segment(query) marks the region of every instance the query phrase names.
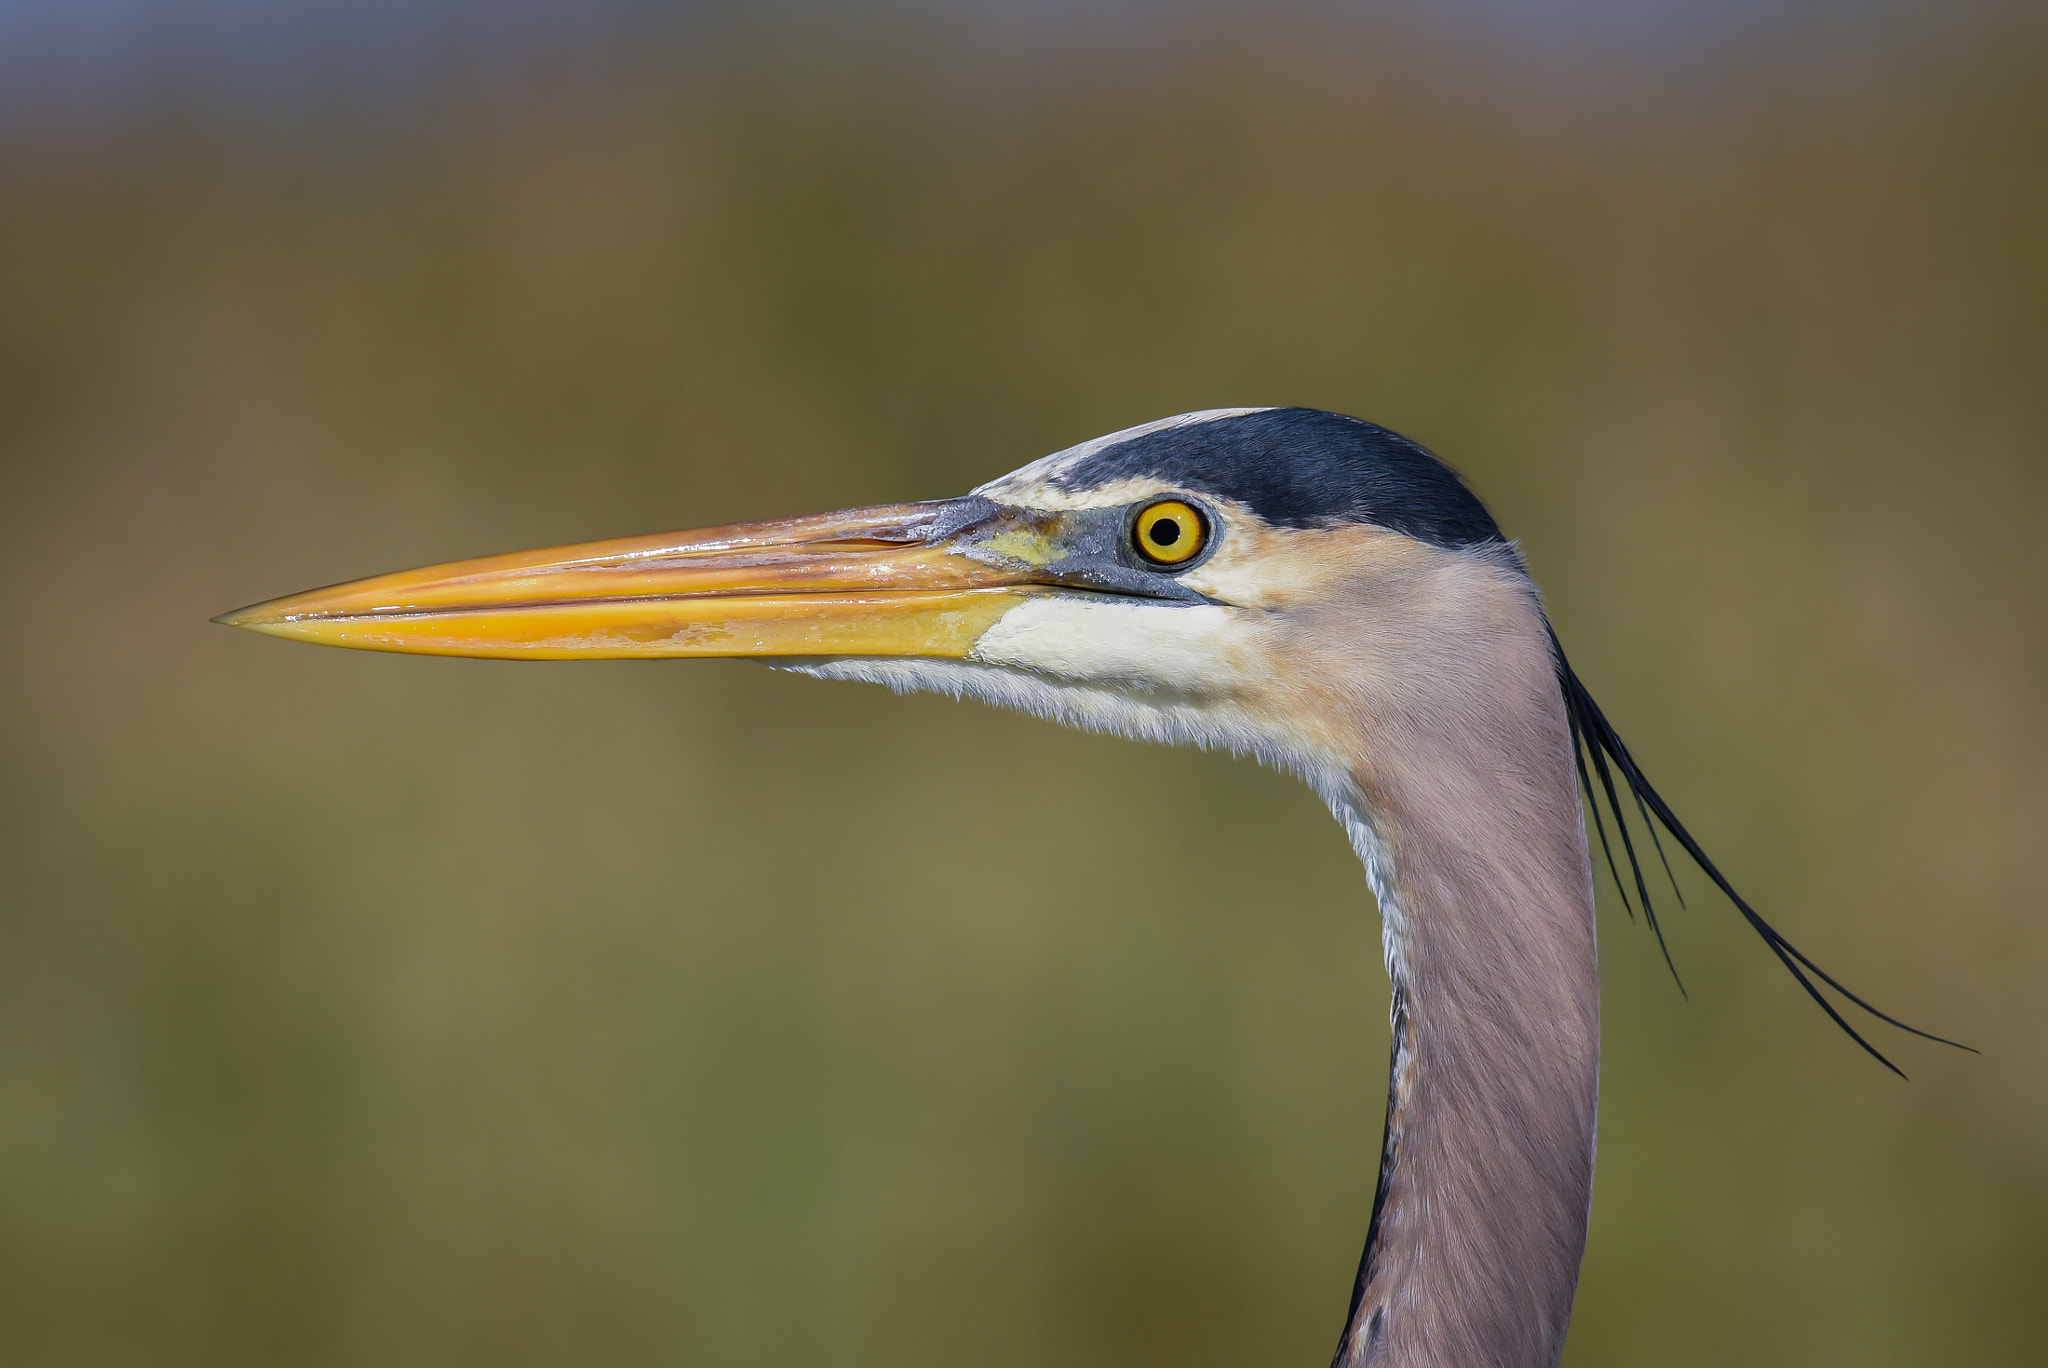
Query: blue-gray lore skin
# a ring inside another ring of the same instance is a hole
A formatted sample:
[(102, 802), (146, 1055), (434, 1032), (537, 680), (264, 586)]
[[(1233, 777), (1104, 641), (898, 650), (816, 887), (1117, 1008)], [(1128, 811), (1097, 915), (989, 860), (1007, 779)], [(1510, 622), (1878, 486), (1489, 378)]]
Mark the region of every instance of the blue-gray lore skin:
[(1703, 867), (1806, 990), (1861, 1044), (1819, 984), (1866, 1010), (1742, 903), (1655, 792), (1564, 659), (1522, 559), (1460, 477), (1420, 446), (1371, 423), (1322, 411), (1221, 409), (1172, 417), (1078, 445), (952, 498), (552, 548), (389, 574), (259, 604), (219, 620), (279, 637), (384, 651), (516, 659), (737, 656), (808, 674), (974, 698), (1089, 730), (1245, 754), (1301, 777), (1327, 802), (1362, 861), (1381, 914), (1394, 1032), (1386, 1124), (1367, 1238), (1336, 1362), (1471, 1368), (1558, 1362), (1585, 1240), (1593, 1169), (1599, 1038), (1593, 890), (1583, 794), (1604, 848), (1612, 824), (1651, 927), (1657, 926), (1623, 809), (1654, 818)]

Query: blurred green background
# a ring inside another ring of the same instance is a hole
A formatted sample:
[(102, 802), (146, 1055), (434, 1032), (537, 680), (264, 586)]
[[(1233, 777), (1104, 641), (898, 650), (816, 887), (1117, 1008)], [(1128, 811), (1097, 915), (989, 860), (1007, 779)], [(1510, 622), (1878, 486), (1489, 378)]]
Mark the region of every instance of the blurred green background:
[(160, 5), (120, 62), (67, 67), (19, 41), (0, 70), (0, 1360), (16, 1365), (1320, 1364), (1333, 1346), (1370, 1205), (1384, 1094), (1385, 992), (1370, 894), (1337, 829), (1305, 789), (1246, 763), (1083, 736), (969, 706), (776, 675), (742, 662), (522, 666), (317, 651), (207, 625), (227, 607), (364, 573), (530, 545), (953, 492), (1092, 434), (1198, 406), (1304, 403), (1373, 417), (1462, 467), (1529, 554), (1577, 667), (1696, 833), (1791, 939), (1883, 1007), (1983, 1048), (1979, 1058), (1880, 1033), (1913, 1082), (1893, 1079), (1842, 1039), (1697, 879), (1669, 924), (1687, 1003), (1642, 928), (1603, 906), (1607, 1026), (1600, 1183), (1568, 1364), (2037, 1364), (2048, 1328), (2048, 646), (2048, 27), (2023, 6), (1768, 8), (1665, 5), (1662, 25), (1531, 3), (1337, 13), (707, 8), (673, 24), (633, 5), (567, 32), (448, 4), (445, 26), (211, 63), (206, 42), (263, 7)]

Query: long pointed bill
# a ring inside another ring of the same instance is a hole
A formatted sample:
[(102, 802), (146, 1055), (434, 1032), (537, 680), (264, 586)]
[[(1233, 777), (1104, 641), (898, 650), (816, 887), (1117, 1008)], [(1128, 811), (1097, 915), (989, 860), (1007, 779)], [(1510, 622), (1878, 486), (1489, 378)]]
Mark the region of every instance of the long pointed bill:
[(396, 652), (515, 659), (827, 655), (963, 657), (990, 625), (1029, 595), (1051, 591), (1027, 558), (967, 554), (967, 529), (985, 534), (998, 506), (970, 497), (596, 542), (457, 562), (370, 578), (254, 605), (214, 620), (277, 636), (331, 645)]

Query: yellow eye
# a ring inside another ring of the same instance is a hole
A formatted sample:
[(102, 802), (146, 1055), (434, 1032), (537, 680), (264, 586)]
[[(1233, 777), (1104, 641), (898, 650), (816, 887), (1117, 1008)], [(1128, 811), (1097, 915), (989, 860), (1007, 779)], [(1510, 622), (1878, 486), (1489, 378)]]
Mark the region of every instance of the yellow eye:
[(1189, 561), (1202, 550), (1207, 538), (1206, 522), (1201, 513), (1191, 505), (1177, 500), (1167, 500), (1150, 505), (1139, 513), (1132, 533), (1138, 552), (1147, 559), (1160, 564), (1175, 565)]

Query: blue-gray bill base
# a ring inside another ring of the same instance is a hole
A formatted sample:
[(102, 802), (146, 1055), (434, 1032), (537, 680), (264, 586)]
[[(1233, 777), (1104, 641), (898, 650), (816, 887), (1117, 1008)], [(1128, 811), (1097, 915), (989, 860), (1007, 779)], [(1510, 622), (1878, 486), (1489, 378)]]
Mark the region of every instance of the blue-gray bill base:
[(1648, 923), (1662, 941), (1628, 807), (1663, 859), (1659, 825), (1726, 896), (1835, 1025), (1890, 1068), (1822, 989), (1913, 1035), (1820, 970), (1742, 900), (1653, 787), (1567, 662), (1521, 556), (1459, 476), (1421, 447), (1369, 422), (1307, 409), (1228, 409), (1182, 415), (1085, 442), (954, 498), (570, 546), (428, 567), (274, 600), (217, 619), (271, 635), (375, 650), (513, 659), (738, 656), (809, 674), (980, 699), (1092, 731), (1247, 754), (1301, 777), (1328, 803), (1362, 860), (1381, 913), (1394, 1028), (1386, 1125), (1370, 1225), (1335, 1363), (1420, 1368), (1534, 1368), (1559, 1362), (1586, 1238), (1595, 1148), (1600, 1013), (1587, 811), (1625, 904), (1624, 861)]

